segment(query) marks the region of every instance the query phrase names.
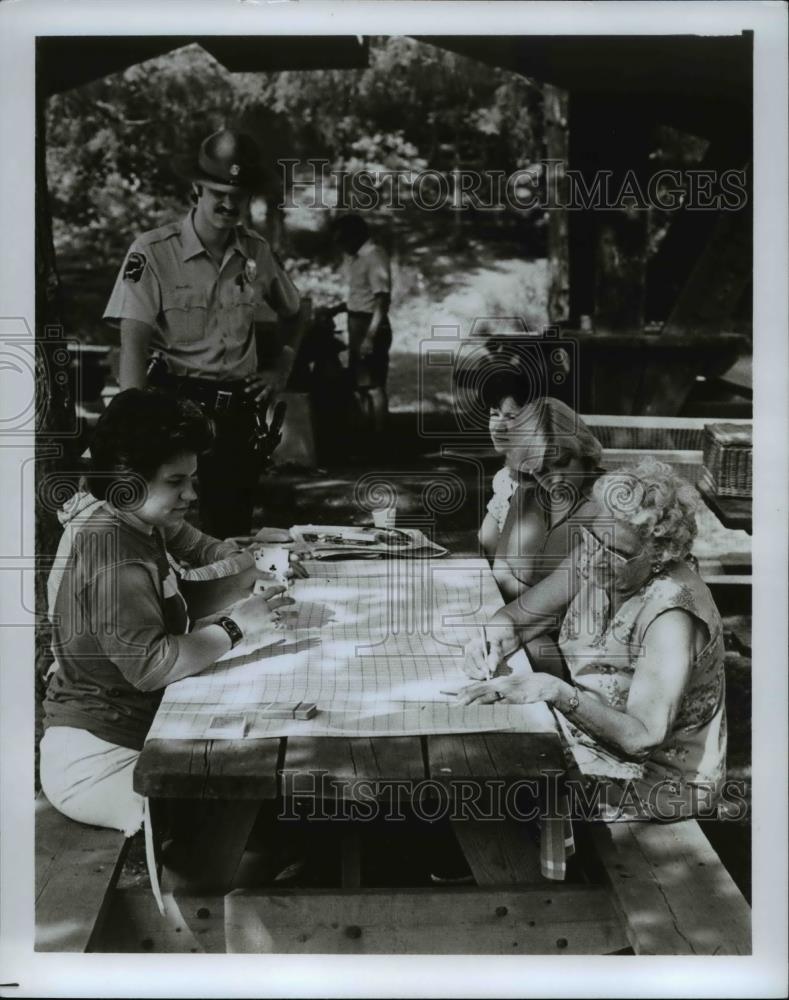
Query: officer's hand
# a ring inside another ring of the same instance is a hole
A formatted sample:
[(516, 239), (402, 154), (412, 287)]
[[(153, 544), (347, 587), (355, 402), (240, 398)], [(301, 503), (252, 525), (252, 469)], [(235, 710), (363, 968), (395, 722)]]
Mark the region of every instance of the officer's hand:
[(254, 537), (254, 541), (263, 544), (276, 545), (285, 543), (289, 543), (293, 541), (289, 530), (284, 528), (268, 527), (264, 526), (258, 530)]
[(249, 376), (244, 380), (246, 384), (244, 390), (245, 396), (260, 405), (269, 401), (274, 391), (274, 387), (271, 383), (271, 378), (270, 374), (257, 373)]

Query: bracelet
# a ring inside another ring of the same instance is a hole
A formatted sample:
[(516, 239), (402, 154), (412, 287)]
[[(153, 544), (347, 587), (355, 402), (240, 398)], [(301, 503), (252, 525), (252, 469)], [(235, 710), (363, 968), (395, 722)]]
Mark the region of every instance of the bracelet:
[(225, 632), (231, 640), (231, 650), (243, 640), (243, 634), (241, 629), (235, 621), (228, 616), (222, 616), (216, 620), (215, 624), (219, 625)]
[(570, 696), (566, 706), (563, 710), (565, 714), (570, 714), (576, 712), (580, 703), (580, 691), (574, 686), (572, 686), (572, 693)]

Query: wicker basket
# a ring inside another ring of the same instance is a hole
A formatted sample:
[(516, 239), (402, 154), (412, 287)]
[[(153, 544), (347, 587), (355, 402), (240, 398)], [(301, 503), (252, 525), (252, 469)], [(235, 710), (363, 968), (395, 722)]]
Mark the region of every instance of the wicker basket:
[(705, 425), (703, 452), (703, 461), (706, 472), (705, 481), (718, 496), (741, 497), (752, 497), (752, 426), (739, 424), (721, 423)]

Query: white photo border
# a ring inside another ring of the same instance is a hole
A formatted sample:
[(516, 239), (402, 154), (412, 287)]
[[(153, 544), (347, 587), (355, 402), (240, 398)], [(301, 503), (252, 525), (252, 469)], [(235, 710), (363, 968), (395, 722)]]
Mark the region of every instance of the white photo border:
[[(187, 19), (190, 34), (216, 35), (273, 34), (478, 34), (482, 24), (485, 34), (727, 34), (754, 31), (754, 389), (755, 471), (753, 576), (753, 956), (738, 958), (391, 956), (50, 955), (33, 953), (33, 684), (32, 573), (20, 571), (34, 551), (32, 517), (22, 517), (23, 499), (13, 487), (33, 453), (30, 441), (5, 439), (0, 446), (0, 482), (4, 484), (0, 542), (0, 602), (4, 620), (18, 625), (3, 627), (0, 669), (0, 873), (0, 996), (192, 997), (235, 996), (673, 996), (785, 996), (787, 960), (787, 528), (787, 361), (787, 65), (787, 7), (781, 2), (507, 3), (271, 3), (254, 0), (136, 0), (128, 2), (21, 0), (0, 4), (0, 335), (32, 336), (34, 312), (35, 44), (36, 35), (183, 34)], [(30, 390), (29, 376), (1, 371), (2, 392), (23, 407)]]

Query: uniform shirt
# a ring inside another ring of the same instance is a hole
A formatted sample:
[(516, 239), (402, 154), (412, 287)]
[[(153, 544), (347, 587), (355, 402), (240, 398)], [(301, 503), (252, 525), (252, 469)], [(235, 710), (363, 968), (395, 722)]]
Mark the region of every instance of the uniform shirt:
[(103, 316), (110, 321), (137, 320), (153, 328), (152, 350), (163, 353), (173, 374), (222, 380), (240, 379), (257, 371), (257, 359), (254, 322), (277, 318), (266, 302), (275, 274), (275, 263), (267, 241), (246, 226), (236, 226), (220, 268), (209, 254), (195, 231), (192, 211), (180, 222), (172, 223), (140, 235), (131, 246)]
[(346, 277), (348, 286), (347, 305), (349, 311), (372, 313), (376, 307), (375, 295), (379, 293), (391, 294), (391, 278), (389, 257), (381, 247), (368, 240), (359, 248), (356, 254), (350, 256), (346, 264)]

